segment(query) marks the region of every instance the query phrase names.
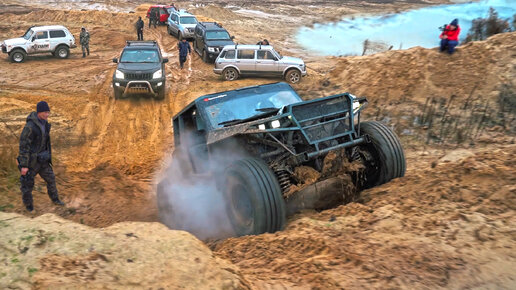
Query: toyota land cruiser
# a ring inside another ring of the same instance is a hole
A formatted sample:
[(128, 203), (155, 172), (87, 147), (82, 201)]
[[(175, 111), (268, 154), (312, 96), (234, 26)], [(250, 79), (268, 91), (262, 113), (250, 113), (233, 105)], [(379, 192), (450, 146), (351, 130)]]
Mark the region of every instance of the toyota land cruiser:
[(164, 64), (168, 62), (168, 58), (163, 58), (161, 52), (160, 48), (156, 41), (127, 41), (127, 45), (123, 50), (121, 54), (120, 59), (114, 58), (113, 62), (118, 64), (113, 76), (113, 86), (115, 99), (120, 98), (126, 94), (150, 94), (159, 99), (163, 99), (165, 95), (165, 89), (166, 73)]

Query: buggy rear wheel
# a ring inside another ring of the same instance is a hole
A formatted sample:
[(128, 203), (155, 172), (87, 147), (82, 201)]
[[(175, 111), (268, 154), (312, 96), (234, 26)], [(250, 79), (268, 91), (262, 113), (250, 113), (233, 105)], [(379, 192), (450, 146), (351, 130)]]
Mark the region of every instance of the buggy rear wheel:
[(227, 200), (226, 204), (227, 212), (236, 235), (238, 236), (259, 234), (267, 232), (274, 232), (280, 230), (284, 227), (286, 218), (286, 212), (285, 203), (282, 196), (282, 192), (275, 175), (267, 165), (263, 161), (252, 158), (247, 158), (236, 161), (225, 170), (224, 177), (223, 191)]
[(366, 166), (363, 184), (363, 188), (369, 188), (386, 183), (393, 179), (404, 176), (406, 169), (406, 162), (402, 146), (396, 134), (389, 128), (383, 124), (375, 121), (369, 121), (360, 123), (361, 135), (368, 135), (372, 143), (364, 144), (361, 149), (365, 149), (365, 155), (362, 159), (364, 160)]

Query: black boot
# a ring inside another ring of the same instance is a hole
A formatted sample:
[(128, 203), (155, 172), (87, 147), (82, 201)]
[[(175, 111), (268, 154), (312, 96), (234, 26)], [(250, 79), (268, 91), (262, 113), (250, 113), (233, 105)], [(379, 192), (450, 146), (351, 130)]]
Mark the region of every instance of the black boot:
[(64, 206), (65, 205), (61, 200), (57, 199), (52, 201), (55, 205)]
[(26, 204), (26, 209), (28, 212), (32, 212), (34, 209), (33, 205), (31, 204), (27, 205)]
[(87, 50), (87, 54), (89, 57), (90, 54), (89, 50)]
[(85, 57), (85, 53), (84, 52), (82, 57), (84, 58)]

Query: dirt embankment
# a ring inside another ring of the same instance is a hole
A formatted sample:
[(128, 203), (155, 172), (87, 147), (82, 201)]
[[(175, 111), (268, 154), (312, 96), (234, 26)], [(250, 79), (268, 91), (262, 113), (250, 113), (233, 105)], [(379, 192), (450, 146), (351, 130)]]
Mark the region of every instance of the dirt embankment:
[[(227, 240), (211, 245), (215, 254), (236, 264), (253, 288), (409, 288), (461, 287), (514, 288), (514, 226), (515, 183), (513, 122), (500, 105), (501, 86), (514, 93), (515, 66), (515, 33), (509, 33), (460, 47), (457, 54), (448, 56), (431, 49), (416, 48), (361, 57), (309, 59), (309, 74), (295, 89), (306, 99), (348, 91), (368, 98), (370, 105), (364, 112), (367, 119), (376, 119), (390, 125), (400, 136), (407, 155), (407, 177), (365, 192), (357, 202), (319, 213), (305, 212), (291, 218), (284, 232)], [(204, 94), (252, 85), (274, 82), (279, 79), (243, 78), (233, 82), (224, 82), (212, 72), (212, 68), (193, 53), (184, 70), (178, 68), (176, 39), (168, 35), (164, 26), (145, 30), (144, 38), (158, 41), (165, 55), (170, 58), (167, 68), (167, 96), (162, 102), (147, 98), (112, 99), (111, 79), (115, 66), (110, 59), (118, 56), (126, 40), (135, 39), (134, 24), (138, 16), (146, 11), (142, 8), (132, 14), (84, 11), (37, 11), (27, 14), (1, 14), (0, 39), (19, 36), (31, 25), (56, 23), (65, 24), (77, 37), (81, 26), (86, 26), (91, 32), (91, 55), (83, 59), (76, 49), (68, 60), (58, 60), (49, 56), (36, 56), (21, 64), (10, 64), (4, 54), (0, 62), (0, 131), (1, 159), (12, 163), (17, 153), (16, 142), (26, 117), (40, 99), (47, 99), (52, 110), (54, 160), (59, 190), (68, 206), (61, 208), (50, 205), (43, 182), (38, 181), (34, 192), (36, 211), (35, 216), (50, 212), (79, 223), (101, 227), (124, 221), (157, 221), (153, 191), (153, 178), (172, 149), (171, 117), (194, 99)], [(289, 41), (287, 30), (304, 23), (302, 13), (316, 15), (310, 8), (298, 5), (290, 12), (296, 17), (290, 23), (279, 14), (276, 18), (253, 16), (248, 12), (209, 6), (191, 10), (199, 15), (220, 22), (241, 42), (255, 43), (257, 39), (268, 38), (286, 55), (304, 56)], [(475, 105), (481, 113), (470, 140), (458, 144), (442, 138), (448, 130), (435, 124), (450, 124), (464, 109), (468, 117), (471, 106), (453, 106), (467, 103)], [(1, 167), (0, 206), (1, 210), (25, 213), (20, 201), (16, 170)], [(46, 269), (45, 249), (53, 255), (64, 255), (53, 248), (38, 248), (32, 239), (29, 252), (42, 251), (28, 260), (32, 273), (25, 266), (20, 272), (29, 285), (35, 281), (55, 281)], [(114, 264), (99, 270), (106, 279), (115, 276), (119, 268)], [(103, 266), (103, 259), (88, 252), (81, 252), (81, 258)], [(80, 236), (93, 243), (100, 230)], [(140, 233), (147, 239), (156, 239), (157, 231)], [(450, 95), (455, 95), (450, 110), (446, 109)], [(114, 235), (113, 243), (123, 241), (123, 235)], [(71, 258), (67, 255), (58, 259), (67, 265)], [(39, 224), (47, 221), (46, 217), (33, 220)], [(160, 243), (152, 243), (144, 247), (159, 247)], [(287, 3), (279, 5), (288, 14)], [(359, 6), (341, 6), (351, 11)], [(274, 13), (270, 8), (262, 7), (263, 12)], [(437, 100), (430, 105), (425, 103), (432, 98)], [(111, 268), (113, 275), (103, 273)], [(434, 115), (433, 123), (426, 119)]]
[(17, 214), (0, 212), (0, 228), (2, 232), (0, 236), (0, 261), (3, 266), (0, 276), (0, 287), (4, 289), (26, 289), (30, 288), (61, 289), (79, 288), (98, 289), (145, 288), (175, 288), (179, 285), (188, 289), (198, 289), (206, 287), (216, 289), (241, 289), (247, 287), (237, 268), (224, 260), (214, 257), (208, 247), (191, 235), (185, 232), (168, 230), (164, 225), (157, 223), (122, 223), (103, 229), (95, 229), (59, 218), (51, 214), (47, 214), (31, 219)]
[(515, 286), (513, 268), (516, 262), (514, 229), (516, 202), (516, 179), (515, 160), (509, 156), (516, 154), (516, 145), (508, 145), (496, 150), (452, 151), (438, 159), (426, 156), (421, 152), (411, 152), (408, 160), (409, 168), (406, 177), (361, 193), (360, 203), (352, 203), (321, 212), (306, 212), (292, 218), (284, 231), (273, 234), (228, 239), (210, 246), (218, 256), (228, 259), (238, 266), (246, 278), (258, 288), (272, 287), (276, 283), (295, 288), (344, 289), (379, 288), (467, 288), (472, 287), (509, 289)]

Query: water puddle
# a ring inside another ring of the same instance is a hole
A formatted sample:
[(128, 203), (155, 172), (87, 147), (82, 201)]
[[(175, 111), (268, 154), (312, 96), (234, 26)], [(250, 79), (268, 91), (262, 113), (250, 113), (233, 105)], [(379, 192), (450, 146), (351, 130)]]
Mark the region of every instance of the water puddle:
[(416, 46), (429, 48), (439, 46), (439, 27), (458, 17), (461, 29), (460, 40), (464, 41), (473, 19), (487, 16), (489, 8), (493, 7), (498, 13), (499, 17), (505, 19), (509, 18), (511, 23), (513, 16), (516, 12), (516, 0), (485, 0), (477, 2), (435, 6), (418, 9), (395, 14), (376, 15), (358, 18), (345, 18), (341, 21), (336, 23), (316, 24), (312, 27), (304, 27), (298, 30), (296, 40), (302, 47), (319, 55), (361, 55), (363, 51), (363, 44), (366, 39), (378, 46), (378, 50), (392, 46), (393, 49), (404, 49)]

